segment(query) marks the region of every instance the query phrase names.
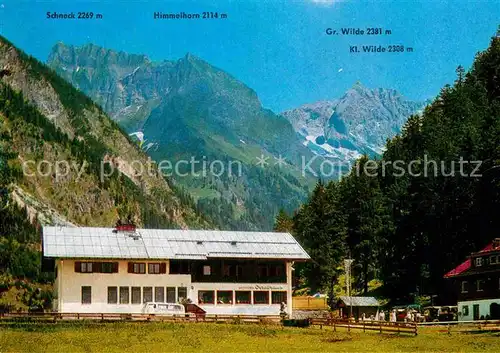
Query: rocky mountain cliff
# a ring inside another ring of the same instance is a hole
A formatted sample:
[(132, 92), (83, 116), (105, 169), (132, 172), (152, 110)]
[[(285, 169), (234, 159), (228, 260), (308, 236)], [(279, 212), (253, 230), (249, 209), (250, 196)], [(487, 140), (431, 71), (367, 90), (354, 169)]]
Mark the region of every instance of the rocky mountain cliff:
[[(60, 75), (98, 102), (128, 133), (143, 137), (142, 144), (152, 158), (158, 162), (165, 160), (172, 162), (195, 160), (199, 163), (192, 169), (184, 163), (180, 171), (173, 176), (177, 182), (188, 188), (197, 200), (198, 208), (215, 220), (222, 228), (263, 230), (271, 228), (277, 211), (281, 208), (292, 211), (306, 198), (309, 184), (314, 181), (311, 177), (303, 177), (301, 167), (302, 158), (308, 160), (314, 156), (309, 149), (303, 146), (292, 126), (286, 119), (263, 108), (255, 92), (237, 79), (191, 54), (174, 61), (151, 62), (146, 56), (121, 53), (91, 45), (81, 47), (67, 46), (59, 42), (53, 49), (47, 62)], [(217, 173), (201, 171), (204, 160), (209, 167), (217, 160)], [(285, 162), (276, 166), (276, 159), (281, 157)], [(224, 171), (221, 175), (213, 175), (219, 173), (222, 164)], [(237, 167), (230, 172), (229, 163)], [(257, 164), (263, 156), (265, 163)]]
[(379, 88), (375, 89), (369, 89), (358, 82), (339, 99), (306, 104), (298, 108), (283, 112), (282, 116), (289, 120), (297, 133), (301, 136), (303, 143), (315, 153), (325, 157), (351, 163), (362, 154), (372, 155), (381, 153), (387, 139), (397, 134), (410, 115), (420, 112), (428, 102), (417, 102), (409, 101), (395, 90)]
[[(250, 229), (269, 229), (277, 212), (281, 207), (291, 212), (304, 200), (311, 184), (316, 177), (336, 178), (340, 170), (347, 171), (354, 161), (363, 154), (373, 155), (380, 154), (387, 138), (394, 136), (410, 115), (424, 108), (425, 102), (413, 102), (391, 89), (369, 89), (357, 83), (339, 99), (308, 104), (278, 115), (263, 108), (255, 92), (232, 76), (189, 53), (182, 58), (174, 61), (153, 62), (145, 56), (113, 51), (89, 44), (81, 47), (70, 46), (59, 43), (54, 46), (47, 62), (56, 72), (95, 100), (130, 134), (140, 136), (142, 146), (156, 162), (167, 159), (172, 162), (194, 159), (201, 162), (223, 161), (226, 167), (229, 161), (242, 162), (242, 176), (226, 175), (214, 176), (212, 172), (202, 177), (193, 177), (192, 170), (199, 172), (201, 163), (190, 171), (187, 165), (172, 178), (188, 189), (197, 201), (198, 208), (216, 219), (217, 224), (223, 228)], [(302, 176), (304, 163), (316, 157), (314, 172), (324, 159), (334, 163), (334, 172), (327, 175)], [(261, 155), (268, 158), (269, 165), (255, 165)], [(272, 164), (281, 156), (287, 161), (285, 165), (276, 167)]]
[[(149, 227), (202, 227), (208, 225), (177, 190), (172, 188), (160, 173), (154, 171), (147, 173), (141, 172), (138, 165), (151, 165), (149, 157), (104, 113), (102, 109), (43, 64), (25, 54), (4, 38), (0, 36), (0, 149), (9, 159), (6, 163), (15, 171), (10, 187), (11, 201), (27, 209), (29, 216), (38, 218), (42, 223), (65, 223), (96, 226), (112, 226), (117, 219), (131, 216), (139, 225)], [(116, 59), (116, 75), (121, 75), (120, 66), (125, 63), (119, 55)], [(136, 57), (127, 58), (130, 67), (135, 64)], [(71, 169), (56, 169), (57, 165), (61, 167), (68, 163)]]

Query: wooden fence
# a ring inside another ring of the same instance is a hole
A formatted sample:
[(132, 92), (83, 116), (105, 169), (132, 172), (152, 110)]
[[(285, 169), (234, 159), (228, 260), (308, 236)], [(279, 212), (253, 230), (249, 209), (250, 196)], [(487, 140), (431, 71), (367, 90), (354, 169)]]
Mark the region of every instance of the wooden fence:
[(347, 328), (348, 331), (355, 330), (363, 330), (363, 332), (370, 331), (377, 331), (380, 333), (393, 333), (404, 334), (402, 333), (417, 335), (418, 331), (417, 324), (413, 323), (388, 322), (382, 321), (360, 321), (356, 322), (347, 320), (341, 320), (325, 318), (315, 318), (311, 320), (311, 324), (320, 326), (321, 329), (324, 326), (331, 326), (335, 332), (339, 328)]
[(455, 321), (427, 322), (419, 323), (418, 325), (429, 327), (433, 327), (442, 332), (445, 332), (449, 334), (454, 333), (478, 332), (485, 331), (500, 331), (500, 320), (476, 320), (474, 321)]
[(292, 308), (295, 310), (328, 310), (329, 308), (328, 304), (327, 303), (327, 298), (323, 298), (301, 297), (292, 297)]
[[(52, 312), (34, 313), (21, 312), (19, 313), (6, 313), (0, 314), (0, 322), (51, 322), (64, 321), (69, 322), (83, 320), (95, 320), (103, 322), (119, 321), (136, 322), (140, 321), (173, 322), (215, 322), (238, 323), (253, 323), (280, 324), (281, 320), (280, 316), (250, 316), (246, 315), (242, 316), (228, 315), (206, 315), (202, 316), (193, 314), (177, 315), (141, 314), (101, 313), (56, 313)], [(345, 328), (349, 331), (354, 330), (373, 331), (377, 331), (381, 333), (396, 333), (401, 334), (405, 333), (410, 334), (417, 335), (417, 324), (413, 323), (407, 323), (375, 321), (364, 321), (356, 322), (345, 320), (341, 320), (330, 318), (313, 318), (309, 320), (310, 325), (333, 327), (334, 332), (339, 328)]]
[(6, 313), (0, 314), (0, 321), (25, 321), (46, 322), (50, 321), (54, 322), (59, 321), (84, 320), (117, 321), (149, 321), (172, 322), (225, 322), (258, 323), (278, 323), (282, 320), (279, 315), (273, 316), (268, 315), (264, 316), (251, 316), (247, 315), (243, 316), (227, 315), (196, 315), (192, 314), (176, 315), (146, 314), (110, 313), (57, 313), (53, 312), (35, 313), (19, 312), (21, 313)]

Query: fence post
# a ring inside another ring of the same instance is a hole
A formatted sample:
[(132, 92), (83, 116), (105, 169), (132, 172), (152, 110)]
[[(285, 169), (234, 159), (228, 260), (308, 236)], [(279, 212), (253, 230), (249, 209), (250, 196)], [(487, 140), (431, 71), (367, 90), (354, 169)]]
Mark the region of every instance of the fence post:
[(365, 323), (363, 320), (363, 332), (365, 332)]
[(419, 325), (415, 324), (415, 336), (419, 335), (418, 334), (418, 326)]
[(382, 334), (382, 323), (379, 323), (380, 334), (381, 332)]
[(334, 332), (336, 332), (336, 324), (334, 320), (333, 324)]

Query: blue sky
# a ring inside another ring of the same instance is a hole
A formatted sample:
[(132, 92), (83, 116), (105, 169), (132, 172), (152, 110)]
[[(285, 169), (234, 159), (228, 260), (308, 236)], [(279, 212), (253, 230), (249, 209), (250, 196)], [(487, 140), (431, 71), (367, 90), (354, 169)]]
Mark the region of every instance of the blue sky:
[[(45, 62), (52, 46), (58, 41), (76, 45), (91, 43), (118, 50), (149, 55), (152, 60), (177, 59), (190, 52), (233, 75), (255, 90), (264, 106), (278, 112), (310, 102), (338, 97), (358, 80), (368, 87), (395, 88), (408, 98), (417, 100), (433, 98), (444, 84), (454, 82), (456, 67), (460, 64), (468, 68), (477, 52), (487, 47), (500, 22), (500, 1), (479, 0), (427, 1), (382, 0), (374, 1), (339, 0), (265, 1), (87, 1), (44, 1), (0, 0), (0, 33), (28, 53)], [(211, 11), (228, 14), (228, 18), (223, 20), (153, 20), (153, 11), (197, 13)], [(401, 45), (413, 48), (413, 53), (372, 55), (349, 53), (349, 45)], [(326, 36), (325, 31), (328, 27), (336, 29), (344, 27), (380, 27), (393, 31), (390, 36)], [(102, 20), (49, 20), (45, 18), (48, 11), (70, 12), (87, 11), (104, 14)]]

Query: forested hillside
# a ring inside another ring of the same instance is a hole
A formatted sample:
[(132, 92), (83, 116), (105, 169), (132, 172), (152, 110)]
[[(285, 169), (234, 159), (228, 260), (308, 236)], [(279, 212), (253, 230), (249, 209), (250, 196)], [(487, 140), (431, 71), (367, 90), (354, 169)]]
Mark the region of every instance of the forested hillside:
[[(138, 224), (146, 226), (199, 227), (206, 223), (192, 208), (189, 201), (172, 188), (149, 159), (128, 136), (87, 97), (58, 76), (49, 68), (16, 48), (4, 38), (0, 38), (0, 64), (3, 68), (0, 85), (0, 128), (2, 132), (2, 144), (12, 149), (12, 168), (19, 177), (11, 190), (23, 203), (29, 203), (26, 195), (32, 196), (35, 201), (70, 223), (92, 225), (113, 224), (118, 217), (131, 216)], [(72, 169), (55, 171), (57, 162), (67, 162)], [(46, 216), (39, 209), (37, 217)]]
[[(172, 173), (172, 178), (186, 189), (196, 200), (197, 209), (211, 219), (221, 229), (261, 231), (272, 228), (273, 220), (280, 207), (291, 211), (300, 205), (306, 198), (315, 180), (308, 175), (304, 178), (301, 167), (302, 156), (308, 161), (315, 156), (297, 136), (291, 124), (284, 118), (263, 107), (256, 92), (228, 73), (189, 53), (177, 60), (155, 62), (143, 55), (137, 55), (120, 52), (90, 44), (78, 47), (59, 43), (54, 46), (47, 63), (62, 77), (93, 99), (122, 127), (131, 134), (140, 132), (144, 137), (144, 146), (151, 158), (159, 163), (166, 160), (181, 167), (179, 173)], [(263, 155), (267, 162), (266, 167), (256, 164)], [(283, 157), (286, 163), (275, 165), (276, 159)], [(191, 168), (185, 167), (191, 159), (197, 163)], [(317, 157), (318, 165), (322, 157)], [(208, 166), (205, 171), (203, 163)]]
[(16, 156), (15, 152), (4, 142), (9, 141), (9, 136), (0, 129), (0, 311), (7, 306), (13, 309), (38, 309), (43, 307), (49, 308), (52, 297), (51, 283), (53, 279), (53, 273), (42, 273), (42, 266), (39, 235), (39, 223), (35, 220), (31, 220), (26, 210), (21, 208), (13, 202), (9, 194), (9, 190), (13, 182), (20, 177), (9, 165)]
[(323, 289), (332, 293), (342, 271), (343, 259), (350, 256), (354, 259), (353, 270), (356, 278), (355, 283), (359, 292), (367, 292), (370, 279), (381, 279), (384, 284), (383, 289), (386, 296), (393, 299), (410, 300), (422, 295), (438, 294), (452, 304), (443, 275), (461, 262), (468, 254), (483, 247), (499, 234), (500, 218), (497, 214), (500, 204), (500, 168), (493, 168), (500, 164), (500, 33), (492, 39), (489, 49), (477, 54), (469, 73), (459, 66), (456, 80), (453, 85), (447, 85), (421, 115), (412, 116), (405, 125), (401, 133), (387, 142), (385, 151), (381, 159), (371, 160), (367, 156), (360, 158), (350, 174), (339, 182), (318, 183), (308, 202), (301, 207), (291, 220), (281, 213), (277, 221), (277, 228), (291, 228), (315, 261), (300, 269), (312, 290)]
[(184, 228), (201, 228), (210, 226), (207, 220), (195, 210), (193, 200), (163, 177), (148, 158), (128, 136), (87, 97), (58, 76), (49, 68), (16, 48), (4, 38), (0, 37), (0, 262), (0, 307), (6, 302), (21, 307), (40, 308), (42, 298), (49, 299), (51, 277), (41, 272), (39, 224), (66, 224), (111, 227), (119, 219), (129, 218), (141, 227)]

